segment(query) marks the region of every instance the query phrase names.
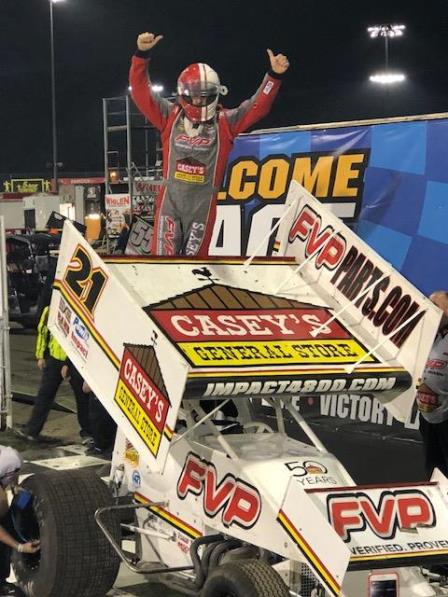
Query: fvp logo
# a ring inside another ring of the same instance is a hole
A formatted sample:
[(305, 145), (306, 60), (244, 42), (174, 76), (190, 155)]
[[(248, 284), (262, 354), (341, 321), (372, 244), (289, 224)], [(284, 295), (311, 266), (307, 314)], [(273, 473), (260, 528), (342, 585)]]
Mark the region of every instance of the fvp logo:
[(308, 206), (304, 206), (294, 222), (289, 234), (289, 242), (291, 243), (297, 238), (305, 242), (305, 254), (308, 259), (310, 256), (316, 257), (316, 268), (323, 266), (331, 270), (335, 268), (341, 260), (345, 253), (346, 249), (346, 241), (340, 234), (336, 234), (334, 230), (331, 226), (327, 226), (322, 230), (322, 218)]
[(202, 460), (197, 455), (190, 453), (187, 457), (177, 485), (177, 493), (180, 499), (185, 499), (190, 493), (197, 496), (203, 495), (203, 509), (207, 516), (213, 518), (221, 511), (223, 526), (230, 527), (233, 523), (243, 528), (251, 528), (257, 521), (261, 511), (261, 498), (259, 492), (252, 486), (229, 473), (218, 483), (218, 474), (214, 465), (208, 461)]
[(378, 497), (372, 497), (364, 492), (348, 493), (340, 494), (336, 493), (327, 495), (327, 513), (329, 521), (340, 537), (346, 542), (350, 541), (352, 533), (361, 532), (368, 529), (381, 539), (393, 539), (398, 531), (406, 531), (415, 530), (420, 527), (432, 527), (436, 525), (436, 517), (434, 509), (430, 500), (422, 491), (416, 489), (408, 490), (382, 491)]

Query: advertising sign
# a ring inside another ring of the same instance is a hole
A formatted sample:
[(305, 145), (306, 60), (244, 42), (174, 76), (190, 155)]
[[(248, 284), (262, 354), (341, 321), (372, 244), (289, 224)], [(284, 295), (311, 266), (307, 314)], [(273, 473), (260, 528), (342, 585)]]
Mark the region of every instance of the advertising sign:
[(45, 193), (51, 191), (51, 181), (43, 178), (28, 178), (24, 179), (20, 178), (13, 178), (9, 181), (5, 181), (3, 186), (6, 192), (35, 194), (38, 193)]
[(440, 288), (448, 277), (448, 237), (445, 224), (448, 218), (448, 167), (445, 149), (448, 137), (448, 115), (428, 115), (410, 118), (300, 126), (241, 135), (236, 139), (229, 161), (225, 180), (218, 198), (217, 221), (212, 241), (212, 255), (251, 255), (259, 247), (258, 255), (268, 255), (272, 248), (272, 239), (259, 246), (281, 214), (291, 180), (299, 182), (324, 205), (353, 228), (356, 233), (424, 293), (428, 294)]
[[(358, 332), (367, 344), (372, 347), (368, 354), (373, 355), (381, 349), (397, 360), (412, 374), (414, 389), (423, 370), (438, 327), (441, 312), (433, 304), (347, 227), (343, 222), (326, 209), (298, 183), (292, 181), (286, 205), (285, 216), (280, 225), (274, 248), (281, 255), (293, 256), (300, 265), (300, 275), (285, 282), (283, 290), (294, 288), (301, 280), (318, 287), (328, 301), (344, 319), (356, 323)], [(402, 420), (407, 418), (412, 406), (415, 389), (408, 394), (402, 395), (396, 405), (398, 410), (392, 413)], [(364, 356), (357, 363), (365, 362)]]
[(106, 194), (105, 197), (106, 221), (106, 230), (108, 236), (118, 236), (120, 233), (126, 221), (126, 217), (130, 222), (131, 214), (131, 200), (129, 194)]

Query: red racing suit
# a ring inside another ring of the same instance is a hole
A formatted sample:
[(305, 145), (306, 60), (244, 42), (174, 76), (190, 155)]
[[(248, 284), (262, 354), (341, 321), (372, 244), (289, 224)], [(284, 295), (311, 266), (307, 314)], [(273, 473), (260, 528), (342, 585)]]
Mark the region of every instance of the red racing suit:
[(156, 199), (156, 208), (152, 249), (153, 255), (166, 255), (207, 256), (216, 216), (216, 197), (222, 182), (229, 154), (236, 136), (247, 129), (268, 113), (280, 87), (280, 76), (271, 72), (266, 75), (260, 87), (253, 96), (234, 109), (219, 108), (213, 120), (195, 127), (186, 119), (183, 109), (176, 103), (152, 93), (148, 73), (148, 59), (135, 55), (132, 59), (130, 74), (131, 97), (145, 117), (160, 131), (163, 156), (163, 175), (165, 183)]

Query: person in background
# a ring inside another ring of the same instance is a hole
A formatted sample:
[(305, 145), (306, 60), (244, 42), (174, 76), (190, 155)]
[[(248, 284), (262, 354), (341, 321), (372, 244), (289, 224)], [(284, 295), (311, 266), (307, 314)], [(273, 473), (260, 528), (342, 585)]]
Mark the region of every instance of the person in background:
[(225, 109), (218, 104), (219, 96), (227, 94), (227, 89), (221, 84), (217, 73), (205, 63), (192, 64), (183, 70), (177, 81), (177, 100), (172, 102), (152, 91), (147, 71), (151, 52), (164, 36), (146, 32), (137, 37), (137, 50), (132, 59), (129, 82), (133, 100), (142, 113), (161, 133), (163, 156), (163, 176), (166, 182), (156, 200), (156, 210), (151, 253), (155, 255), (168, 255), (207, 256), (216, 215), (216, 200), (235, 137), (267, 115), (278, 92), (282, 77), (289, 67), (288, 59), (282, 54), (275, 54), (268, 48), (269, 69), (260, 86), (253, 96), (233, 109)]
[(24, 427), (15, 429), (16, 434), (29, 441), (48, 441), (52, 439), (41, 435), (41, 431), (47, 419), (63, 379), (69, 379), (76, 400), (78, 421), (80, 426), (80, 433), (83, 443), (91, 443), (91, 436), (89, 424), (89, 412), (88, 399), (82, 390), (83, 380), (68, 360), (66, 354), (60, 345), (50, 332), (47, 325), (49, 310), (54, 282), (56, 274), (57, 258), (50, 257), (48, 273), (41, 291), (37, 308), (38, 323), (35, 353), (38, 368), (42, 371), (42, 377), (30, 419)]
[(47, 419), (59, 388), (64, 378), (68, 378), (76, 398), (78, 421), (80, 425), (80, 433), (83, 443), (91, 443), (91, 437), (89, 413), (88, 397), (82, 390), (82, 379), (67, 360), (67, 355), (47, 327), (49, 310), (49, 306), (45, 306), (43, 310), (38, 324), (35, 354), (38, 368), (43, 372), (31, 415), (27, 423), (21, 428), (16, 428), (16, 434), (29, 441), (36, 442), (52, 441), (52, 439), (41, 435), (41, 431)]
[(117, 430), (117, 425), (99, 400), (92, 391), (89, 385), (84, 381), (82, 389), (88, 396), (89, 404), (90, 426), (92, 430), (92, 443), (87, 449), (86, 454), (89, 455), (111, 459)]
[(420, 385), (418, 386), (416, 398), (417, 406), (420, 412), (420, 431), (422, 436), (425, 456), (425, 467), (429, 478), (434, 468), (438, 468), (448, 478), (448, 291), (439, 290), (430, 295), (430, 300), (443, 311), (437, 334), (424, 370)]
[(6, 492), (7, 488), (14, 488), (18, 480), (18, 475), (23, 463), (22, 458), (16, 450), (10, 447), (0, 445), (0, 596), (17, 595), (17, 587), (7, 581), (10, 574), (10, 563), (12, 550), (30, 554), (35, 553), (40, 550), (40, 545), (39, 541), (33, 541), (23, 542), (17, 541)]
[(131, 226), (131, 220), (129, 214), (124, 215), (125, 220), (123, 224), (119, 235), (116, 244), (115, 248), (114, 253), (123, 254), (125, 253), (127, 243), (129, 238)]

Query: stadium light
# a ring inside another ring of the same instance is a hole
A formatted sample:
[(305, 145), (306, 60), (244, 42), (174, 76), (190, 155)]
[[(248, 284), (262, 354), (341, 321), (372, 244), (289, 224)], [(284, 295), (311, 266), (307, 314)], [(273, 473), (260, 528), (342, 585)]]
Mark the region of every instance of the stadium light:
[(371, 38), (384, 37), (398, 37), (403, 35), (406, 28), (405, 25), (397, 25), (386, 24), (382, 25), (370, 26), (367, 30)]
[(367, 30), (371, 38), (373, 39), (381, 37), (384, 39), (385, 61), (385, 68), (384, 72), (377, 73), (369, 77), (371, 82), (386, 85), (396, 84), (405, 81), (406, 77), (404, 73), (396, 72), (391, 72), (389, 68), (389, 40), (403, 35), (406, 28), (404, 24), (382, 24), (368, 27)]
[(407, 77), (402, 73), (382, 72), (384, 73), (377, 73), (368, 77), (371, 82), (385, 85), (399, 83), (403, 82)]

